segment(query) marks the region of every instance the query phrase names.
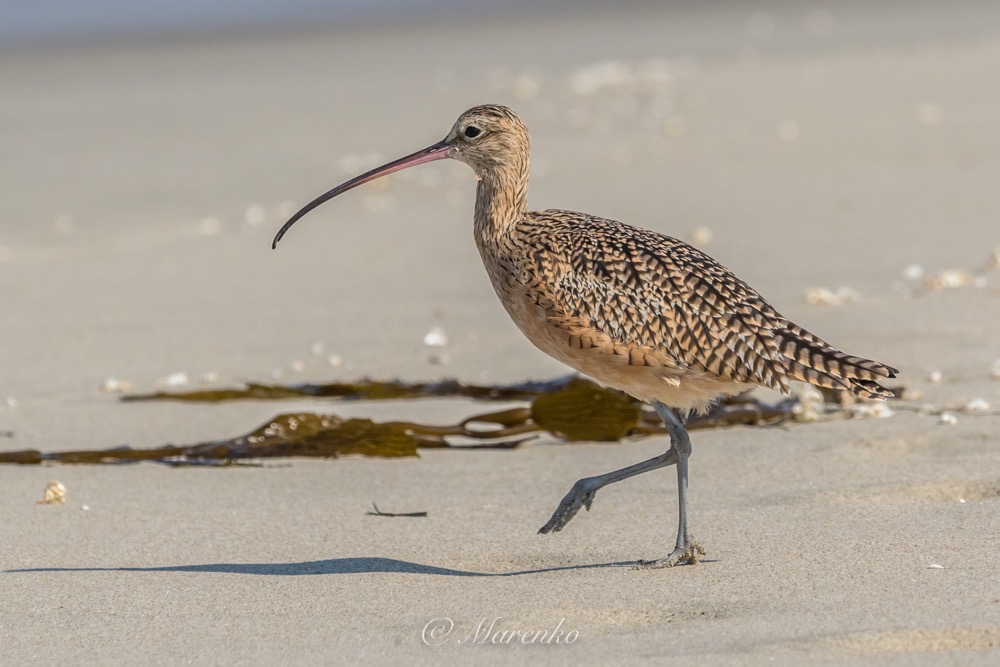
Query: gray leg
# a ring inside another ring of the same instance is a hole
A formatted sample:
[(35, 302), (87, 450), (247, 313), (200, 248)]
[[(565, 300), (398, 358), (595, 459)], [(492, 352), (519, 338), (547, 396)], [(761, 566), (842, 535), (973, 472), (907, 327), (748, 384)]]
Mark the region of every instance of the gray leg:
[(676, 450), (670, 449), (663, 454), (648, 460), (619, 470), (596, 476), (578, 480), (564, 498), (548, 522), (540, 529), (539, 533), (559, 532), (584, 506), (589, 510), (597, 491), (607, 485), (650, 471), (677, 463), (678, 459)]
[(696, 563), (699, 556), (705, 553), (703, 548), (689, 537), (687, 526), (688, 459), (692, 450), (689, 436), (678, 416), (672, 409), (661, 403), (654, 401), (653, 406), (661, 418), (671, 437), (671, 451), (676, 453), (677, 467), (679, 518), (677, 538), (674, 550), (665, 558), (649, 561), (640, 561), (638, 565), (648, 568), (670, 567), (682, 563)]
[(682, 562), (695, 563), (699, 553), (704, 553), (700, 546), (690, 541), (687, 532), (687, 460), (691, 450), (690, 438), (676, 414), (662, 403), (654, 401), (653, 405), (671, 436), (671, 448), (662, 454), (646, 461), (615, 471), (577, 481), (562, 501), (548, 522), (539, 530), (540, 534), (560, 531), (584, 506), (589, 510), (597, 491), (605, 486), (649, 471), (676, 464), (678, 468), (679, 522), (677, 542), (674, 551), (666, 558), (653, 561), (639, 561), (642, 567), (668, 567)]

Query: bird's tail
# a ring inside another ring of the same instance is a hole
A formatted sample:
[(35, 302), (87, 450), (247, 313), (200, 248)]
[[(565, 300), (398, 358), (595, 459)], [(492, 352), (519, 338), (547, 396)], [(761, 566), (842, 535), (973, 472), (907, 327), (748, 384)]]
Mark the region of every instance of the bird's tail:
[(844, 390), (860, 397), (886, 399), (894, 396), (893, 392), (878, 383), (885, 378), (895, 378), (898, 370), (878, 362), (846, 354), (834, 348), (824, 341), (802, 328), (789, 322), (782, 328), (774, 332), (782, 358), (783, 369), (788, 378), (807, 382), (821, 387)]

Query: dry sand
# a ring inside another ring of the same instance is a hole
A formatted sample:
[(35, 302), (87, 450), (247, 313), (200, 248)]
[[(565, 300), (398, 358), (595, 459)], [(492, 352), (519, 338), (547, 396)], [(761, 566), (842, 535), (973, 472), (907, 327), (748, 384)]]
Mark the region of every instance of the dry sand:
[[(713, 232), (705, 249), (753, 284), (785, 314), (852, 353), (878, 358), (903, 369), (899, 382), (937, 406), (1000, 401), (989, 367), (1000, 355), (1000, 273), (983, 269), (1000, 239), (1000, 10), (965, 4), (838, 5), (831, 14), (776, 4), (756, 13), (735, 3), (491, 23), (322, 31), (283, 37), (177, 41), (0, 56), (0, 283), (5, 321), (0, 370), (0, 448), (45, 450), (193, 442), (245, 432), (283, 409), (450, 423), (484, 407), (464, 401), (369, 403), (122, 404), (98, 387), (112, 377), (146, 391), (172, 373), (217, 374), (217, 384), (389, 377), (503, 382), (552, 377), (565, 371), (524, 341), (494, 299), (471, 239), (472, 175), (461, 164), (429, 165), (338, 200), (302, 222), (273, 253), (268, 243), (287, 211), (376, 160), (404, 154), (441, 138), (459, 112), (479, 102), (501, 102), (517, 108), (534, 133), (533, 206), (583, 209), (688, 239), (699, 225)], [(666, 442), (557, 446), (545, 440), (517, 452), (428, 452), (416, 460), (295, 460), (260, 468), (172, 469), (151, 464), (117, 467), (0, 467), (0, 664), (498, 663), (591, 664), (696, 659), (701, 664), (796, 663), (997, 664), (1000, 654), (1000, 417), (960, 415), (950, 427), (933, 416), (899, 410), (894, 416), (770, 429), (737, 428), (696, 433), (691, 473), (693, 532), (709, 551), (702, 565), (649, 572), (629, 569), (626, 561), (663, 556), (672, 544), (676, 500), (673, 471), (643, 476), (601, 492), (593, 508), (556, 536), (535, 535), (573, 480), (653, 456)], [(465, 641), (483, 619), (500, 618), (493, 630), (562, 630), (570, 644), (492, 646)], [(932, 275), (948, 269), (982, 270), (986, 285), (926, 292), (902, 274), (913, 263)], [(864, 299), (840, 306), (808, 305), (807, 288), (856, 289)], [(431, 364), (421, 338), (435, 324), (448, 332), (447, 365)], [(426, 646), (421, 632), (438, 617), (455, 623), (440, 647)], [(372, 499), (388, 511), (428, 510), (426, 520), (365, 517)], [(53, 478), (69, 490), (65, 505), (35, 505)]]

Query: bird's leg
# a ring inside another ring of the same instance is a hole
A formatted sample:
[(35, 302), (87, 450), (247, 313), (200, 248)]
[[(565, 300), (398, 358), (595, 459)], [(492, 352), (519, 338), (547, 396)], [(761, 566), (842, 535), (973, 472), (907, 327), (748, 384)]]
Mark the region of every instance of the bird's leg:
[(639, 566), (645, 568), (660, 568), (682, 563), (696, 563), (699, 555), (705, 554), (703, 548), (689, 538), (687, 530), (687, 460), (692, 450), (689, 435), (675, 412), (662, 403), (654, 402), (653, 406), (662, 419), (671, 439), (671, 447), (661, 455), (619, 470), (578, 480), (562, 500), (550, 519), (538, 532), (542, 533), (559, 532), (584, 506), (589, 510), (597, 491), (605, 486), (649, 471), (676, 464), (678, 469), (679, 521), (676, 545), (672, 553), (665, 558), (652, 561), (640, 561)]
[(679, 515), (678, 531), (675, 549), (665, 558), (649, 561), (640, 561), (639, 566), (645, 568), (662, 568), (684, 563), (694, 564), (698, 562), (698, 556), (705, 553), (704, 549), (688, 536), (687, 521), (688, 459), (692, 450), (690, 438), (680, 419), (672, 409), (659, 402), (653, 402), (653, 406), (661, 418), (671, 438), (671, 448), (668, 453), (675, 453), (677, 468)]
[(540, 529), (539, 533), (558, 532), (575, 516), (582, 507), (586, 507), (588, 511), (598, 490), (608, 485), (646, 472), (677, 463), (678, 459), (677, 451), (672, 447), (661, 455), (625, 468), (600, 475), (581, 479), (577, 481), (563, 499), (547, 523)]

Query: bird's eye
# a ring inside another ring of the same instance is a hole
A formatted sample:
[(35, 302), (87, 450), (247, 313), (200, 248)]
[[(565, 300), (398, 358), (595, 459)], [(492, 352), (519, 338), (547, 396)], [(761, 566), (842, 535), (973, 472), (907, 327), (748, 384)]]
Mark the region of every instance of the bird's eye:
[(464, 136), (468, 138), (474, 138), (481, 134), (481, 130), (478, 127), (470, 125), (465, 128), (464, 132)]

